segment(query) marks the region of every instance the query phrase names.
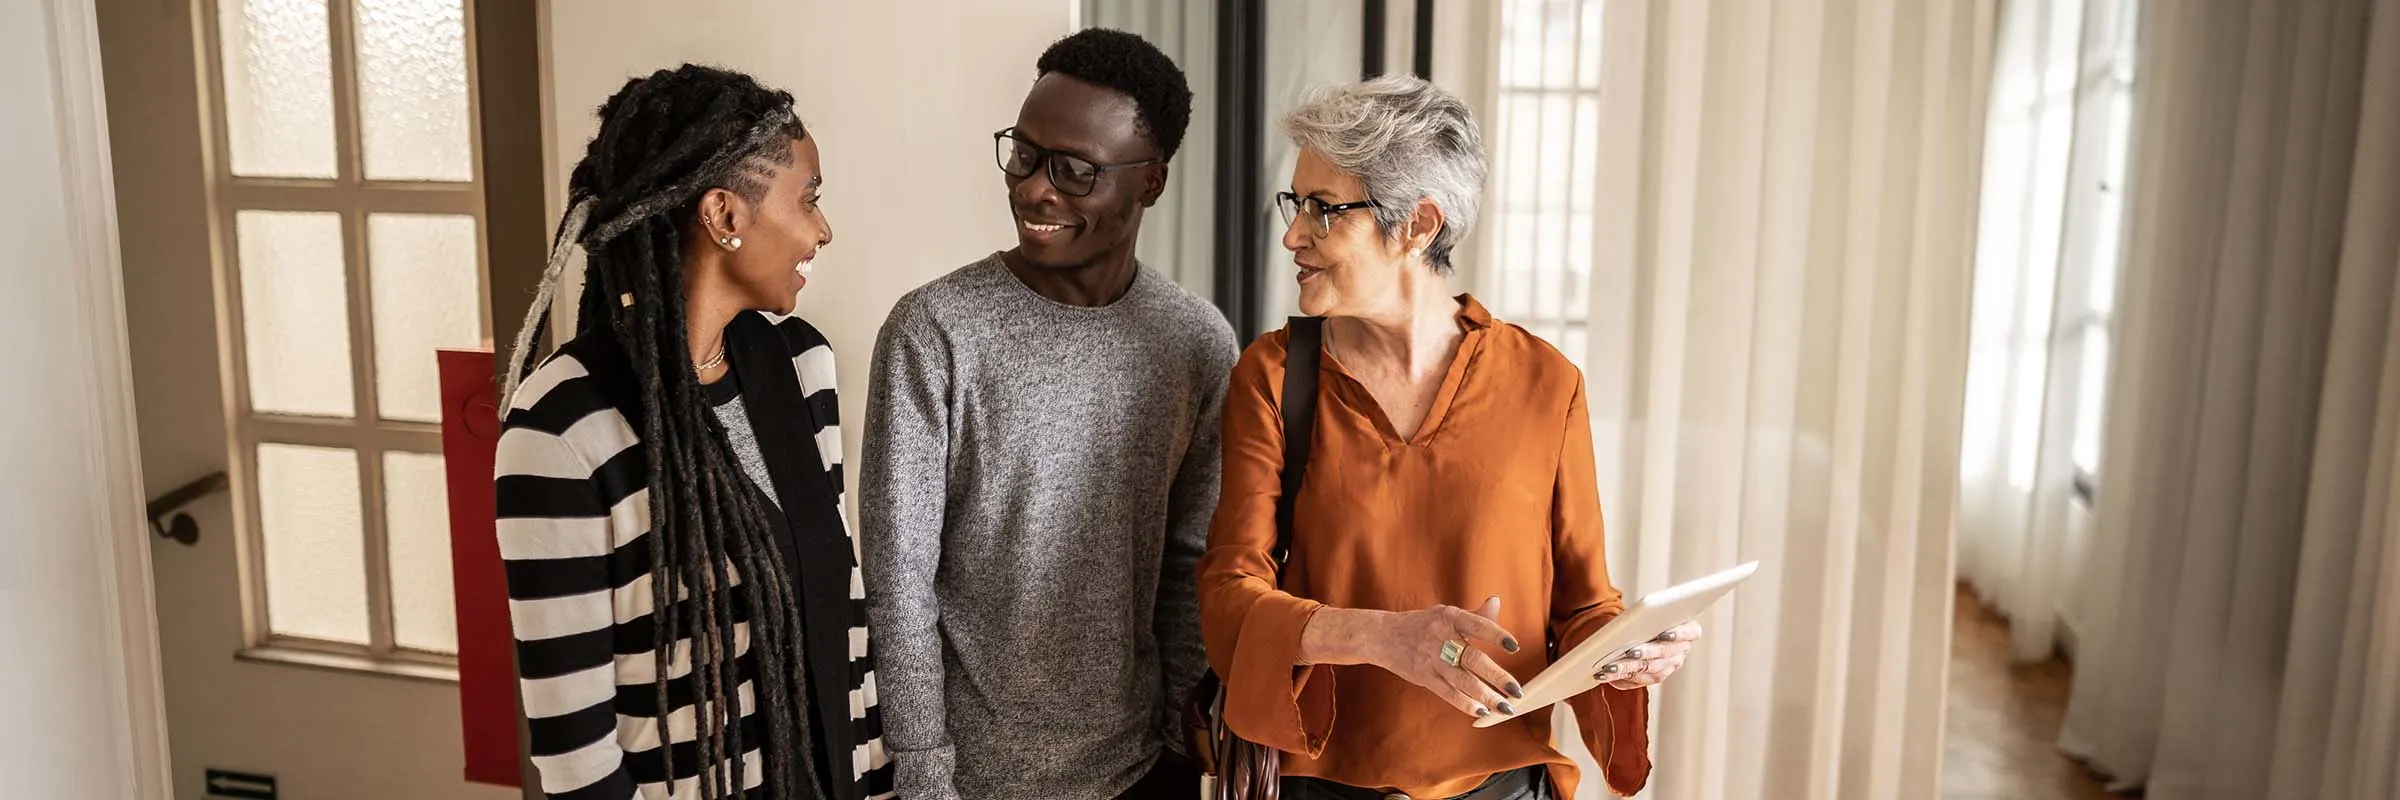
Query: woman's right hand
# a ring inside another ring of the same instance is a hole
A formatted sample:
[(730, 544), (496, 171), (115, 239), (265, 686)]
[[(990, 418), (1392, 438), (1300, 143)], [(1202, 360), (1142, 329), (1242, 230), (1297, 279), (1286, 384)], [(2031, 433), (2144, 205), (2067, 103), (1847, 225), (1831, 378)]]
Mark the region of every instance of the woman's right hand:
[[(1483, 718), (1496, 709), (1505, 714), (1516, 713), (1509, 700), (1523, 698), (1522, 684), (1484, 653), (1478, 644), (1513, 653), (1520, 649), (1517, 639), (1496, 622), (1501, 600), (1495, 594), (1473, 612), (1453, 606), (1437, 606), (1409, 612), (1322, 608), (1312, 618), (1302, 634), (1302, 661), (1312, 664), (1368, 664), (1380, 667), (1430, 691), (1465, 714)], [(1445, 645), (1455, 640), (1465, 645), (1455, 666), (1444, 659)]]

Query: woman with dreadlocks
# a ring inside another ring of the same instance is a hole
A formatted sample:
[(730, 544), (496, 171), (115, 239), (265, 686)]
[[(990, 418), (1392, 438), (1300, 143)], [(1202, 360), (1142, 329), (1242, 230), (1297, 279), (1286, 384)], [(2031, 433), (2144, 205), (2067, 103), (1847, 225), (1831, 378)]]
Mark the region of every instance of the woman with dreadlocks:
[[(791, 313), (816, 253), (833, 238), (820, 209), (819, 149), (792, 111), (792, 98), (734, 72), (688, 65), (630, 81), (599, 109), (601, 126), (573, 173), (550, 264), (510, 360), (504, 430), (497, 453), (497, 505), (531, 754), (549, 797), (860, 800), (891, 795), (854, 546), (841, 510), (842, 477), (832, 352), (821, 334)], [(528, 375), (526, 353), (541, 339), (568, 250), (580, 244), (588, 258), (574, 339)]]

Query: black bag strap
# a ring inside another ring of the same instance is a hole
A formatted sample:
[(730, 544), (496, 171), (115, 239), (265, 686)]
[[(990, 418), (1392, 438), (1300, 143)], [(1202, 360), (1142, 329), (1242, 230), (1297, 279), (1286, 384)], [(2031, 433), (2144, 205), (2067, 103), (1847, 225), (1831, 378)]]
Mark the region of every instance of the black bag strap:
[(1323, 318), (1297, 316), (1289, 319), (1287, 350), (1281, 409), (1284, 437), (1281, 489), (1276, 508), (1277, 537), (1272, 556), (1279, 565), (1288, 559), (1294, 522), (1294, 506), (1307, 470), (1316, 415)]

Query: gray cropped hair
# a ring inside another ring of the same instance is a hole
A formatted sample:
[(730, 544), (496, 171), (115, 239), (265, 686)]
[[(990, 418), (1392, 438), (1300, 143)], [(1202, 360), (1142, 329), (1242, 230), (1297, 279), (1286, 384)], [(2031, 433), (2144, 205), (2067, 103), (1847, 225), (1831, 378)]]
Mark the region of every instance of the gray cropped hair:
[(1426, 249), (1427, 260), (1438, 274), (1447, 275), (1453, 271), (1452, 252), (1473, 228), (1487, 169), (1481, 131), (1466, 105), (1451, 93), (1413, 75), (1386, 75), (1369, 81), (1317, 87), (1281, 121), (1282, 131), (1304, 149), (1316, 152), (1338, 170), (1358, 177), (1365, 187), (1379, 227), (1388, 234), (1404, 224), (1420, 199), (1430, 199), (1443, 213), (1445, 222)]

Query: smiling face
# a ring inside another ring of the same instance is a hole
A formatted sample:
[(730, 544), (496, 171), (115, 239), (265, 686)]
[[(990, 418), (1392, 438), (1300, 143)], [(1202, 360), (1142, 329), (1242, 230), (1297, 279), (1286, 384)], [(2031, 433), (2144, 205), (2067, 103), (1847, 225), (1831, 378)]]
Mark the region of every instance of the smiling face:
[[(1156, 202), (1163, 189), (1167, 166), (1160, 164), (1101, 170), (1087, 195), (1074, 196), (1060, 190), (1050, 179), (1051, 163), (1045, 163), (1023, 179), (1004, 174), (1019, 242), (1016, 252), (1026, 264), (1042, 269), (1071, 269), (1130, 257), (1144, 209)], [(1159, 152), (1140, 132), (1135, 101), (1127, 95), (1054, 72), (1037, 81), (1022, 106), (1014, 131), (1019, 138), (1039, 147), (1070, 154), (1101, 167), (1159, 159)]]
[[(1317, 220), (1307, 213), (1297, 214), (1284, 231), (1281, 244), (1293, 253), (1298, 272), (1301, 313), (1313, 316), (1362, 316), (1377, 311), (1405, 306), (1404, 270), (1422, 269), (1408, 255), (1410, 244), (1401, 236), (1386, 235), (1376, 223), (1373, 210), (1363, 208), (1338, 213), (1325, 220), (1326, 227), (1320, 236)], [(1303, 148), (1291, 181), (1291, 193), (1330, 206), (1366, 200), (1368, 192), (1358, 177), (1339, 170), (1312, 149)]]
[[(815, 136), (791, 141), (789, 165), (771, 165), (749, 177), (764, 189), (747, 193), (715, 188), (701, 198), (702, 232), (708, 240), (693, 243), (700, 248), (720, 253), (715, 268), (731, 304), (746, 309), (789, 315), (794, 309), (798, 293), (805, 287), (815, 256), (832, 241), (832, 229), (820, 206), (823, 179)], [(732, 248), (723, 237), (738, 237), (741, 245)], [(743, 195), (757, 194), (755, 201)]]

